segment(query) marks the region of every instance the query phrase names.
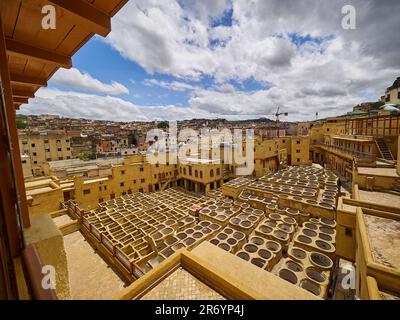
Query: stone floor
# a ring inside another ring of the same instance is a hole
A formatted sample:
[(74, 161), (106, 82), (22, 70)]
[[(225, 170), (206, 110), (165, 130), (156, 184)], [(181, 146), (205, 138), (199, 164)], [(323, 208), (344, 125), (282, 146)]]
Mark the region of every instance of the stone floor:
[(400, 255), (399, 251), (400, 245), (400, 221), (367, 215), (364, 215), (368, 236), (374, 261), (385, 265), (392, 268), (400, 269)]
[(225, 300), (225, 298), (211, 288), (206, 285), (182, 268), (179, 268), (154, 288), (141, 298), (143, 300)]
[(374, 192), (362, 190), (359, 190), (359, 192), (360, 200), (369, 202), (377, 204), (385, 205), (395, 207), (400, 207), (400, 196), (394, 194), (382, 192)]
[(64, 242), (67, 258), (71, 295), (72, 299), (81, 300), (87, 299), (92, 300), (100, 300), (111, 299), (119, 293), (124, 287), (124, 283), (119, 277), (94, 250), (81, 233), (78, 231), (64, 236)]
[(54, 223), (59, 227), (63, 225), (73, 221), (68, 214), (66, 214), (53, 218)]

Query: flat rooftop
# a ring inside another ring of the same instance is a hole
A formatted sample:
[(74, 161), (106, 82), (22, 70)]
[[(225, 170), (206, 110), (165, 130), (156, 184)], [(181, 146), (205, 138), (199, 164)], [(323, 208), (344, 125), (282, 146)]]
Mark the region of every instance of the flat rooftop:
[(104, 178), (100, 178), (92, 179), (84, 181), (84, 184), (88, 184), (97, 182), (106, 181), (110, 179), (107, 177), (102, 177)]
[(50, 186), (42, 186), (44, 187), (37, 188), (30, 190), (26, 190), (26, 195), (29, 196), (30, 196), (46, 192), (54, 190), (55, 189)]
[(393, 207), (400, 207), (400, 196), (398, 195), (389, 193), (373, 191), (359, 190), (359, 196), (361, 201), (371, 202), (376, 204), (385, 205)]
[(77, 168), (84, 168), (89, 166), (93, 166), (95, 167), (99, 166), (103, 166), (115, 164), (119, 164), (123, 163), (123, 159), (121, 158), (116, 158), (106, 159), (98, 158), (100, 159), (91, 160), (69, 159), (52, 161), (48, 162), (50, 168), (54, 170), (61, 169), (72, 168), (76, 167)]
[(206, 159), (194, 157), (188, 157), (187, 156), (186, 161), (190, 163), (208, 164), (217, 164), (221, 163), (221, 159)]
[(362, 142), (364, 143), (369, 142), (373, 142), (372, 138), (370, 139), (355, 138), (352, 136), (333, 136), (332, 138), (334, 139), (350, 141), (355, 142)]
[(358, 167), (357, 172), (360, 174), (375, 176), (395, 177), (399, 177), (400, 178), (396, 171), (396, 168), (381, 168), (363, 167)]
[(51, 178), (45, 178), (43, 179), (35, 180), (33, 181), (25, 182), (25, 188), (27, 189), (36, 187), (42, 185), (48, 184), (53, 181)]

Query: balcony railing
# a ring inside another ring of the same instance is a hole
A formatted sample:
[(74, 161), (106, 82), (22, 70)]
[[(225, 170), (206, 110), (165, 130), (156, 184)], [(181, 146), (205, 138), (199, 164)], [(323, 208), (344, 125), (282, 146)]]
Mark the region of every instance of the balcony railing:
[(359, 160), (357, 161), (366, 162), (372, 162), (376, 161), (376, 155), (372, 153), (362, 152), (356, 150), (350, 149), (340, 146), (322, 143), (315, 143), (315, 145), (318, 145), (327, 148), (327, 149), (336, 151), (341, 152), (355, 157)]

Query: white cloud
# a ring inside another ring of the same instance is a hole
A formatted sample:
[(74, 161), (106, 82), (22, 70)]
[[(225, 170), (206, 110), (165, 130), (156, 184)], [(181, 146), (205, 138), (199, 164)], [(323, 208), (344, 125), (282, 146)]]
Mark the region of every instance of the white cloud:
[[(174, 90), (192, 90), (192, 85), (183, 83), (187, 79), (201, 79), (205, 74), (215, 80), (215, 91), (194, 89), (189, 105), (211, 111), (235, 115), (249, 113), (248, 102), (252, 105), (250, 112), (265, 110), (260, 106), (281, 104), (297, 114), (310, 115), (321, 109), (332, 114), (350, 110), (354, 103), (361, 102), (360, 92), (367, 92), (368, 96), (379, 97), (400, 73), (398, 54), (400, 47), (400, 38), (394, 30), (400, 29), (400, 21), (395, 13), (400, 11), (400, 1), (355, 0), (319, 1), (238, 0), (228, 1), (187, 1), (182, 7), (177, 1), (139, 0), (129, 2), (113, 20), (113, 28), (106, 41), (125, 57), (140, 64), (148, 73), (168, 74), (183, 80), (178, 84), (150, 80), (155, 85)], [(225, 84), (230, 80), (242, 81), (247, 79), (272, 84), (274, 89), (248, 93), (238, 92)], [(357, 14), (357, 30), (343, 30), (341, 26), (341, 9), (344, 4), (354, 4)], [(220, 18), (229, 7), (233, 8), (233, 25), (211, 28), (211, 21)], [(301, 35), (311, 40), (297, 47), (290, 37), (291, 33)]]
[(125, 94), (129, 94), (129, 90), (123, 85), (119, 83), (114, 81), (110, 84), (106, 84), (94, 78), (88, 73), (82, 72), (76, 68), (66, 69), (61, 68), (53, 75), (52, 80), (58, 83), (71, 87), (76, 88), (87, 91), (92, 91), (104, 93), (114, 95)]
[(66, 117), (77, 118), (83, 118), (105, 120), (125, 121), (142, 120), (147, 120), (147, 118), (136, 105), (117, 97), (107, 96), (102, 96), (94, 94), (81, 93), (70, 91), (63, 91), (55, 89), (46, 88), (42, 88), (37, 91), (35, 99), (31, 99), (28, 105), (21, 106), (20, 111), (21, 114), (58, 114)]
[(217, 85), (214, 87), (216, 91), (218, 91), (226, 93), (233, 93), (237, 90), (235, 88), (232, 84), (226, 83), (222, 83), (224, 84)]
[[(313, 119), (317, 110), (321, 116), (329, 116), (350, 111), (352, 106), (363, 101), (363, 97), (379, 97), (400, 73), (400, 61), (398, 57), (400, 38), (395, 30), (400, 30), (400, 21), (397, 14), (400, 10), (400, 1), (354, 0), (323, 1), (239, 0), (200, 1), (148, 0), (132, 0), (112, 19), (112, 31), (105, 41), (118, 51), (124, 57), (139, 64), (150, 74), (158, 73), (175, 77), (176, 81), (169, 82), (151, 78), (144, 80), (143, 84), (180, 92), (191, 92), (186, 107), (169, 106), (139, 106), (118, 98), (84, 95), (73, 92), (50, 91), (40, 90), (36, 100), (20, 109), (24, 112), (32, 112), (53, 110), (67, 116), (79, 115), (94, 118), (98, 117), (119, 120), (152, 119), (208, 118), (223, 117), (233, 119), (273, 115), (278, 105), (290, 114), (287, 120), (302, 120)], [(110, 94), (129, 93), (128, 89), (117, 83), (105, 84), (78, 70), (74, 69), (68, 71), (60, 71), (52, 78), (68, 86)], [(341, 25), (341, 6), (349, 3), (356, 7), (357, 30), (342, 30)], [(271, 88), (238, 90), (230, 83), (241, 83), (248, 79), (270, 84)], [(212, 23), (221, 18), (229, 7), (233, 9), (232, 26), (211, 27)], [(212, 80), (208, 89), (203, 89), (201, 79), (206, 76)], [(290, 37), (294, 34), (304, 37), (300, 45)], [(187, 80), (198, 80), (195, 85)]]
[(197, 88), (196, 87), (184, 82), (177, 81), (165, 82), (167, 81), (162, 81), (155, 79), (145, 79), (143, 82), (144, 85), (149, 86), (157, 86), (162, 88), (171, 90), (176, 91), (183, 91), (194, 90)]
[(42, 88), (37, 91), (35, 99), (31, 99), (28, 105), (23, 105), (18, 112), (20, 114), (58, 114), (65, 117), (118, 121), (146, 121), (163, 119), (168, 120), (190, 119), (199, 117), (210, 118), (217, 116), (204, 110), (187, 107), (179, 107), (171, 105), (159, 106), (151, 106), (137, 105), (117, 97), (96, 95), (94, 94), (80, 93), (72, 91), (64, 91), (56, 89)]

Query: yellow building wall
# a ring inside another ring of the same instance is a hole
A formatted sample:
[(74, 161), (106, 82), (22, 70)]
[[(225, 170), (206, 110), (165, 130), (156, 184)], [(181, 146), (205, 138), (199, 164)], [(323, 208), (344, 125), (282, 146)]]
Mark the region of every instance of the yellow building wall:
[(311, 161), (309, 156), (310, 144), (309, 138), (308, 136), (302, 137), (304, 136), (295, 136), (291, 137), (291, 165), (307, 165), (311, 164)]
[(26, 155), (22, 155), (21, 158), (21, 162), (23, 171), (23, 175), (26, 180), (26, 178), (30, 178), (33, 176), (31, 163), (30, 158), (30, 157)]
[(46, 215), (38, 215), (31, 217), (31, 227), (24, 229), (24, 234), (25, 244), (35, 246), (43, 265), (48, 265), (54, 267), (56, 284), (55, 290), (58, 299), (63, 300), (71, 299), (67, 258), (64, 245), (63, 235), (55, 224), (53, 220), (49, 215), (45, 214)]
[(44, 175), (43, 164), (49, 161), (68, 159), (72, 158), (70, 141), (70, 137), (64, 134), (58, 134), (50, 133), (47, 135), (41, 135), (34, 133), (36, 134), (19, 134), (19, 145), (22, 154), (29, 154), (32, 168), (35, 176)]
[(398, 180), (398, 177), (393, 176), (393, 177), (375, 175), (371, 176), (367, 174), (359, 174), (356, 169), (355, 171), (354, 169), (353, 176), (353, 184), (358, 184), (359, 188), (362, 189), (368, 189), (370, 186), (371, 182), (367, 184), (367, 178), (371, 177), (372, 179), (373, 177), (373, 188), (388, 190), (393, 188), (393, 184)]
[(385, 100), (387, 100), (388, 101), (384, 101), (387, 103), (400, 105), (400, 88), (395, 88), (385, 93)]
[(33, 195), (30, 198), (28, 195), (28, 211), (31, 216), (42, 214), (46, 214), (60, 209), (60, 205), (64, 200), (63, 192), (61, 188), (58, 188), (53, 190)]

